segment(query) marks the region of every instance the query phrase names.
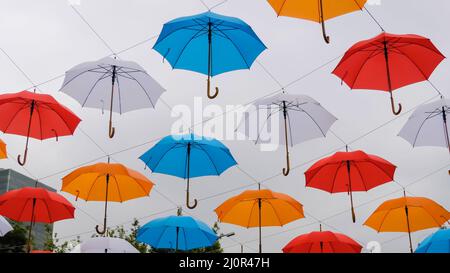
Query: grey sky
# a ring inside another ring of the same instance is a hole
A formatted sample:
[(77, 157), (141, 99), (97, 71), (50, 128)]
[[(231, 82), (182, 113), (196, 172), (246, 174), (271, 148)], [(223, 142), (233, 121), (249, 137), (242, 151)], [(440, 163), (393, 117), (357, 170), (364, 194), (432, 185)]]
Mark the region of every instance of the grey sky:
[[(450, 209), (448, 168), (449, 156), (447, 149), (428, 147), (412, 149), (407, 142), (396, 136), (410, 115), (407, 111), (424, 102), (435, 99), (436, 93), (427, 82), (399, 89), (394, 95), (404, 108), (403, 115), (365, 137), (360, 137), (393, 119), (387, 93), (372, 91), (351, 91), (330, 73), (339, 61), (334, 61), (299, 81), (291, 82), (341, 55), (355, 42), (375, 36), (381, 31), (365, 12), (356, 12), (327, 22), (328, 33), (331, 37), (331, 45), (324, 44), (319, 24), (290, 18), (277, 17), (265, 0), (229, 0), (212, 11), (238, 17), (250, 24), (268, 48), (249, 71), (237, 71), (213, 77), (213, 84), (221, 87), (221, 93), (215, 101), (203, 100), (204, 104), (233, 105), (246, 103), (279, 90), (280, 86), (269, 76), (264, 67), (284, 86), (289, 84), (286, 92), (311, 96), (339, 119), (326, 139), (317, 139), (295, 146), (291, 153), (292, 165), (297, 166), (287, 178), (279, 174), (285, 163), (283, 149), (273, 152), (263, 152), (250, 141), (224, 141), (239, 163), (239, 168), (232, 168), (221, 176), (196, 179), (192, 182), (191, 195), (201, 200), (197, 209), (185, 212), (210, 224), (216, 220), (213, 209), (230, 197), (246, 189), (257, 189), (253, 178), (272, 190), (290, 194), (304, 205), (307, 217), (283, 227), (263, 229), (263, 247), (266, 252), (279, 252), (288, 241), (297, 235), (319, 229), (317, 219), (326, 219), (325, 228), (344, 233), (364, 244), (374, 240), (381, 242), (384, 252), (408, 252), (408, 240), (405, 234), (379, 234), (361, 225), (373, 210), (385, 200), (402, 196), (401, 189), (396, 183), (386, 184), (367, 193), (354, 193), (357, 223), (352, 223), (347, 194), (331, 195), (322, 191), (306, 188), (303, 173), (311, 164), (343, 146), (338, 137), (347, 142), (357, 139), (350, 147), (378, 155), (397, 165), (396, 182), (406, 186), (409, 194), (431, 198)], [(199, 0), (80, 0), (81, 4), (75, 8), (116, 53), (136, 45), (120, 54), (120, 58), (137, 62), (168, 90), (154, 109), (143, 110), (115, 116), (116, 137), (111, 141), (107, 136), (108, 115), (94, 109), (82, 109), (73, 99), (58, 91), (62, 83), (61, 77), (40, 86), (42, 91), (53, 95), (80, 116), (83, 120), (74, 137), (43, 141), (31, 140), (27, 168), (29, 174), (60, 190), (62, 178), (70, 169), (113, 153), (113, 159), (146, 174), (156, 185), (150, 197), (109, 206), (109, 221), (110, 225), (127, 224), (136, 216), (144, 223), (153, 218), (176, 213), (176, 204), (184, 204), (185, 184), (182, 179), (150, 173), (137, 158), (156, 143), (149, 141), (168, 135), (173, 121), (169, 107), (180, 104), (193, 105), (195, 96), (205, 97), (206, 76), (182, 70), (172, 70), (159, 54), (151, 49), (164, 23), (174, 18), (207, 11)], [(99, 59), (112, 53), (65, 0), (0, 0), (0, 46), (28, 76), (35, 83), (45, 82), (61, 75), (76, 64)], [(448, 33), (450, 2), (446, 0), (380, 0), (382, 4), (367, 6), (388, 32), (401, 34), (412, 33), (429, 37), (445, 56), (450, 52)], [(77, 207), (76, 219), (55, 224), (58, 237), (71, 238), (81, 233), (89, 237), (103, 217), (103, 203), (75, 202), (72, 196), (64, 194)], [(0, 51), (0, 93), (16, 92), (33, 86), (4, 53)], [(222, 224), (222, 232), (236, 231), (236, 236), (222, 241), (226, 252), (240, 252), (239, 242), (245, 243), (245, 252), (257, 251), (257, 230)], [(1, 138), (7, 143), (11, 159), (0, 162), (3, 168), (10, 168), (28, 174), (14, 162), (17, 154), (22, 153), (25, 142), (23, 137), (2, 134)], [(449, 64), (446, 59), (432, 75), (431, 80), (448, 98), (450, 85)], [(433, 230), (413, 233), (414, 246)], [(203, 0), (209, 7), (223, 1), (217, 0)], [(138, 144), (144, 144), (133, 149), (116, 153)]]

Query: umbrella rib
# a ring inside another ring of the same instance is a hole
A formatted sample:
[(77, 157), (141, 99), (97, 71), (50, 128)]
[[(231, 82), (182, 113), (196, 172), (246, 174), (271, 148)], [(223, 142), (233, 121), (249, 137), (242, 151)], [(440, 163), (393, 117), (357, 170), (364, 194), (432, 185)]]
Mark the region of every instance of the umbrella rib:
[(281, 6), (279, 11), (277, 11), (277, 16), (280, 16), (282, 11), (284, 7), (286, 2), (288, 1), (286, 0), (284, 0)]
[(414, 147), (415, 147), (418, 137), (422, 130), (422, 127), (426, 124), (424, 123), (429, 120), (427, 119), (434, 113), (432, 113), (428, 115), (426, 119), (424, 119), (420, 126), (414, 139), (413, 146)]
[(122, 105), (121, 96), (120, 85), (119, 78), (121, 77), (116, 77), (118, 94), (119, 102), (119, 113), (121, 116), (122, 112)]
[[(31, 199), (26, 199), (26, 201), (25, 201), (21, 211), (19, 215), (18, 214), (18, 219), (16, 220), (21, 221), (25, 208), (30, 200)], [(30, 222), (31, 224), (31, 221)]]
[(274, 214), (275, 214), (280, 225), (281, 226), (283, 226), (283, 224), (272, 203), (267, 201), (268, 200), (263, 200), (263, 202), (268, 203), (274, 212)]
[(186, 233), (186, 229), (184, 228), (182, 228), (184, 236), (185, 248), (187, 251), (188, 247), (187, 238)]
[(74, 132), (67, 123), (65, 119), (60, 115), (58, 111), (57, 111), (52, 107), (49, 105), (48, 106), (49, 108), (57, 114), (57, 115), (63, 122), (67, 128), (70, 133), (71, 131), (72, 135)]
[(106, 72), (98, 79), (97, 80), (92, 87), (89, 92), (82, 104), (83, 108), (89, 98), (92, 92), (95, 88), (99, 82), (109, 77), (108, 72)]
[[(415, 68), (421, 73), (425, 80), (428, 80), (429, 77), (427, 77), (420, 67), (406, 54), (401, 50), (400, 49), (393, 46), (390, 47), (394, 47), (398, 51), (397, 53), (403, 56), (407, 59), (408, 59), (409, 62), (412, 63)], [(394, 52), (393, 50), (392, 52)]]
[[(36, 105), (35, 110), (36, 110), (39, 121), (39, 125), (40, 137), (41, 141), (43, 138), (42, 123), (42, 120), (38, 105), (36, 102)], [(31, 125), (30, 126), (31, 128)]]
[[(134, 77), (127, 72), (123, 72), (126, 73), (130, 78), (131, 76), (131, 79), (137, 82), (137, 83), (142, 89), (146, 95), (153, 107), (154, 109), (155, 105), (152, 100), (150, 96), (140, 82)], [(149, 76), (146, 72), (145, 74)]]
[(205, 30), (203, 29), (201, 29), (192, 36), (186, 43), (182, 49), (176, 60), (172, 66), (174, 68), (175, 68), (177, 64), (181, 58), (181, 57), (184, 53), (186, 49), (193, 40), (198, 38), (207, 33), (200, 33)]
[(95, 69), (97, 68), (92, 68), (94, 69), (91, 69), (83, 71), (69, 80), (68, 82), (64, 83), (60, 90), (60, 91), (69, 84), (76, 79), (82, 75), (86, 73), (92, 72), (99, 73), (104, 73), (102, 72), (96, 72)]
[[(289, 137), (291, 145), (289, 146), (293, 147), (294, 146), (292, 136), (292, 132), (291, 119), (289, 113), (289, 111), (286, 112), (288, 124), (289, 130)], [(288, 145), (290, 144), (288, 143), (287, 143)]]
[(267, 122), (272, 115), (275, 114), (276, 114), (282, 111), (282, 109), (279, 109), (272, 111), (267, 117), (263, 124), (261, 129), (260, 129), (258, 133), (257, 138), (255, 141), (255, 145), (256, 144), (258, 143), (260, 138), (261, 132), (264, 128), (266, 126)]
[[(356, 76), (355, 79), (352, 84), (351, 88), (352, 90), (354, 85), (355, 85), (359, 78), (359, 76), (366, 65), (370, 59), (371, 59), (381, 54), (382, 54), (382, 52), (378, 50), (379, 51), (374, 51), (370, 54), (369, 55), (365, 60), (360, 67)], [(390, 89), (389, 91), (391, 91)]]
[[(155, 172), (157, 168), (162, 160), (166, 155), (169, 152), (173, 149), (175, 148), (175, 146), (179, 145), (179, 143), (175, 143), (173, 146), (166, 150), (164, 154), (159, 157), (159, 159), (154, 168), (155, 169), (151, 171), (154, 172)], [(179, 147), (183, 147), (185, 146), (181, 146)], [(178, 146), (177, 148), (179, 148)]]
[(384, 169), (379, 166), (375, 162), (371, 161), (368, 161), (369, 163), (375, 166), (379, 169), (385, 174), (387, 175), (387, 177), (393, 180), (394, 180), (394, 176), (390, 177), (392, 176), (388, 174)]
[(313, 117), (306, 111), (299, 107), (300, 110), (291, 110), (293, 111), (302, 112), (306, 114), (314, 123), (320, 131), (322, 133), (323, 137), (326, 137), (326, 135), (323, 131), (322, 129)]
[[(162, 43), (165, 39), (171, 36), (175, 33), (182, 30), (192, 30), (188, 28), (192, 27), (199, 26), (203, 28), (204, 30), (205, 26), (197, 23), (195, 25), (191, 25), (179, 28), (173, 31), (164, 37), (155, 44), (153, 48), (157, 45)], [(194, 22), (195, 22), (195, 20), (191, 20)]]
[(257, 205), (257, 200), (253, 200), (253, 202), (252, 206), (250, 210), (249, 217), (247, 225), (247, 229), (248, 228), (250, 227), (251, 217), (253, 215), (253, 211), (255, 207), (256, 203)]
[(51, 215), (50, 209), (47, 202), (43, 200), (42, 201), (45, 205), (47, 209), (47, 213), (51, 224), (52, 223), (54, 222)]
[(117, 187), (117, 191), (120, 199), (120, 203), (123, 203), (124, 200), (123, 200), (120, 190), (119, 184), (117, 179), (115, 175), (110, 175), (110, 177), (113, 177)]
[(341, 161), (338, 165), (333, 179), (332, 187), (330, 193), (333, 193), (335, 186), (336, 182), (336, 178), (340, 169), (341, 169), (342, 165), (344, 165), (344, 162)]
[(91, 186), (88, 192), (87, 191), (86, 199), (84, 200), (88, 201), (89, 197), (94, 186), (97, 182), (98, 179), (102, 176), (104, 175), (100, 173), (101, 174), (97, 174), (97, 177), (95, 179), (91, 184)]
[[(353, 164), (357, 171), (361, 179), (361, 180), (366, 192), (368, 191), (366, 183), (361, 171), (360, 170), (360, 169), (356, 163), (354, 161)], [(379, 167), (375, 165), (377, 168)], [(379, 169), (381, 169), (380, 167)], [(384, 171), (383, 172), (384, 174)]]
[(5, 133), (7, 133), (8, 130), (14, 120), (16, 119), (17, 115), (19, 115), (20, 112), (28, 107), (28, 103), (26, 102), (14, 115), (10, 120), (10, 121), (6, 127), (3, 131)]
[(229, 40), (230, 42), (238, 52), (243, 60), (247, 67), (247, 69), (250, 69), (250, 65), (247, 62), (247, 61), (244, 56), (240, 49), (230, 37), (224, 32), (218, 28), (216, 29), (225, 36), (225, 38)]
[[(206, 154), (214, 168), (215, 168), (215, 170), (218, 176), (220, 176), (219, 172), (218, 171), (217, 167), (211, 157), (209, 153), (201, 146), (199, 146), (201, 150), (203, 150), (205, 154)], [(193, 143), (193, 146), (195, 146), (195, 143)]]

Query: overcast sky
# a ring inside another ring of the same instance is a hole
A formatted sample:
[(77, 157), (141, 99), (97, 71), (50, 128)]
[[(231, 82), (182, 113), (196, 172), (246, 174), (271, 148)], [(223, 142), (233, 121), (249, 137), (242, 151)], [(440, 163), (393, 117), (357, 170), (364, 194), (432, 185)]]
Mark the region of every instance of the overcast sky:
[[(268, 75), (267, 70), (290, 94), (305, 94), (314, 98), (339, 119), (328, 136), (295, 146), (291, 153), (292, 165), (296, 167), (287, 178), (279, 174), (285, 163), (283, 148), (273, 152), (263, 152), (250, 141), (224, 141), (239, 164), (219, 177), (193, 179), (190, 195), (200, 200), (197, 209), (184, 211), (211, 225), (217, 219), (213, 209), (230, 197), (246, 189), (257, 189), (255, 181), (264, 181), (263, 186), (272, 190), (289, 194), (302, 203), (307, 217), (282, 227), (263, 229), (263, 249), (267, 252), (277, 252), (295, 236), (319, 229), (318, 219), (325, 219), (323, 228), (347, 234), (364, 245), (371, 241), (381, 242), (383, 252), (408, 252), (408, 235), (397, 233), (377, 233), (361, 224), (383, 201), (402, 196), (400, 185), (390, 183), (366, 192), (354, 194), (357, 222), (352, 224), (347, 194), (334, 195), (306, 187), (303, 172), (317, 160), (343, 148), (340, 138), (347, 143), (357, 139), (349, 147), (381, 156), (398, 166), (395, 178), (397, 182), (407, 187), (408, 194), (431, 198), (448, 209), (450, 185), (448, 173), (449, 155), (445, 148), (427, 147), (414, 149), (397, 135), (409, 116), (408, 111), (425, 102), (437, 99), (436, 93), (428, 83), (420, 83), (397, 90), (394, 95), (404, 108), (404, 114), (393, 120), (388, 94), (374, 91), (351, 91), (331, 73), (343, 52), (356, 42), (379, 34), (380, 30), (366, 12), (357, 12), (331, 20), (326, 24), (332, 44), (324, 44), (320, 24), (277, 16), (265, 0), (229, 0), (212, 11), (241, 18), (251, 26), (268, 48), (250, 70), (235, 71), (214, 77), (213, 84), (221, 87), (220, 97), (212, 101), (205, 99), (205, 75), (172, 69), (152, 47), (164, 23), (178, 17), (204, 12), (207, 8), (198, 0), (81, 0), (75, 8), (116, 53), (123, 59), (138, 62), (166, 89), (155, 109), (142, 110), (115, 116), (116, 137), (111, 140), (107, 137), (108, 115), (94, 109), (84, 109), (71, 98), (59, 92), (65, 71), (82, 62), (96, 60), (112, 53), (65, 0), (0, 0), (0, 46), (27, 75), (23, 75), (4, 53), (0, 51), (0, 93), (10, 93), (30, 88), (33, 82), (44, 92), (52, 95), (82, 118), (82, 122), (73, 137), (60, 138), (59, 142), (31, 140), (26, 171), (17, 165), (15, 158), (24, 149), (25, 137), (1, 134), (1, 139), (7, 143), (11, 159), (2, 161), (0, 166), (28, 174), (59, 190), (61, 186), (61, 178), (76, 167), (106, 160), (105, 154), (113, 154), (112, 159), (146, 174), (156, 185), (149, 197), (109, 206), (109, 225), (128, 224), (136, 217), (143, 223), (158, 217), (175, 214), (177, 205), (185, 202), (185, 182), (177, 178), (150, 173), (137, 158), (155, 144), (152, 140), (168, 135), (175, 119), (170, 115), (170, 108), (181, 103), (192, 107), (195, 97), (203, 97), (203, 104), (234, 105), (244, 104), (280, 89), (279, 84)], [(450, 2), (446, 0), (380, 0), (380, 5), (369, 5), (368, 8), (388, 32), (399, 34), (417, 34), (429, 37), (445, 56), (450, 52), (449, 24)], [(63, 193), (77, 208), (75, 219), (55, 224), (55, 231), (63, 240), (75, 238), (79, 233), (84, 239), (94, 233), (94, 226), (103, 220), (103, 204), (75, 200), (73, 196)], [(226, 252), (238, 252), (242, 242), (246, 252), (257, 252), (257, 229), (248, 229), (221, 223), (222, 232), (237, 232), (235, 237), (223, 239), (222, 244)], [(450, 85), (450, 63), (445, 59), (431, 77), (431, 81), (448, 97)], [(415, 247), (432, 229), (412, 234)], [(211, 8), (222, 0), (203, 0)], [(371, 133), (367, 133), (391, 120), (388, 124)]]

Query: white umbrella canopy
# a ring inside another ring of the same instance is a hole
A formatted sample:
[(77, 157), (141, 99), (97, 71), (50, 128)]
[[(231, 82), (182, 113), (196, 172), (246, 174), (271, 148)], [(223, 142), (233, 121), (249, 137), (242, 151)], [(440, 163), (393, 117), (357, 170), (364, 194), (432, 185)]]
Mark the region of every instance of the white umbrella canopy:
[[(268, 132), (272, 135), (272, 130), (278, 130), (278, 136), (276, 140), (277, 144), (286, 145), (287, 168), (283, 170), (284, 175), (288, 176), (290, 168), (289, 151), (289, 146), (293, 146), (306, 141), (326, 136), (330, 128), (338, 119), (330, 113), (311, 97), (304, 95), (294, 95), (282, 93), (270, 97), (257, 100), (253, 105), (256, 109), (244, 118), (240, 125), (240, 129), (243, 130), (243, 125), (249, 126), (253, 126), (252, 121), (258, 120), (257, 125), (257, 133), (255, 134), (251, 127), (245, 129), (245, 134), (254, 139), (256, 144), (260, 144), (267, 140), (267, 137), (261, 137), (262, 132)], [(255, 113), (259, 117), (252, 117)], [(260, 117), (263, 111), (263, 117)]]
[(409, 119), (398, 135), (410, 143), (413, 147), (422, 146), (428, 146), (445, 147), (450, 151), (449, 130), (450, 132), (450, 100), (442, 98), (438, 101), (423, 105), (414, 112)]
[[(120, 114), (135, 110), (149, 108), (154, 108), (159, 98), (166, 90), (155, 80), (138, 64), (134, 62), (121, 60), (115, 58), (107, 57), (96, 61), (83, 63), (76, 66), (66, 72), (64, 81), (60, 91), (67, 94), (80, 103), (82, 107), (110, 110), (110, 124), (112, 119), (112, 111)], [(110, 136), (114, 136), (114, 129), (110, 126)]]
[(135, 248), (127, 241), (119, 238), (105, 237), (94, 237), (96, 238), (91, 238), (77, 246), (70, 253), (139, 253), (139, 251)]
[(0, 237), (2, 237), (6, 235), (9, 232), (13, 230), (13, 228), (7, 220), (2, 216), (0, 216)]

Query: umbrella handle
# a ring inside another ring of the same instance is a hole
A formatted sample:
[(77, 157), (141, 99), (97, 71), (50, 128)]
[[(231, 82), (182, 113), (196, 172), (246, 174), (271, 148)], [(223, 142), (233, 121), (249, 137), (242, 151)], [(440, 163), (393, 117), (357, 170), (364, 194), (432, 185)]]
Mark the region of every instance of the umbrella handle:
[(288, 176), (290, 172), (290, 162), (288, 154), (287, 156), (287, 164), (286, 168), (283, 168), (283, 174), (284, 176)]
[(356, 223), (356, 217), (353, 205), (351, 209), (352, 213), (352, 217), (353, 223)]
[(189, 209), (193, 209), (197, 207), (198, 203), (198, 200), (196, 199), (194, 199), (194, 204), (192, 205), (189, 204), (189, 188), (187, 189), (186, 198), (186, 205)]
[(23, 166), (25, 165), (27, 160), (27, 156), (28, 148), (26, 148), (24, 152), (23, 158), (23, 162), (21, 156), (22, 155), (18, 155), (17, 160), (19, 165)]
[(217, 97), (219, 93), (219, 88), (217, 87), (215, 87), (215, 92), (212, 96), (211, 93), (211, 88), (210, 79), (208, 76), (207, 85), (207, 95), (209, 99), (213, 99)]
[(109, 124), (109, 138), (113, 139), (112, 138), (114, 137), (115, 133), (115, 127), (112, 126), (112, 121), (110, 121)]
[(392, 95), (392, 92), (390, 92), (391, 94), (391, 105), (392, 111), (394, 115), (399, 115), (402, 111), (402, 104), (400, 103), (398, 103), (399, 108), (397, 109), (399, 110), (395, 110), (395, 104), (394, 99)]
[(101, 230), (99, 229), (99, 225), (96, 225), (95, 230), (96, 228), (96, 232), (101, 235), (102, 235), (106, 233), (106, 226), (103, 226), (103, 230)]
[(325, 23), (326, 22), (322, 21), (322, 29), (323, 37), (326, 43), (329, 44), (330, 42), (330, 37), (326, 34)]

